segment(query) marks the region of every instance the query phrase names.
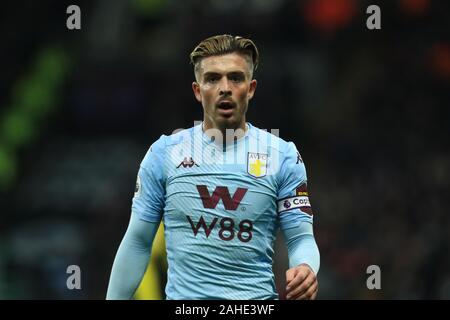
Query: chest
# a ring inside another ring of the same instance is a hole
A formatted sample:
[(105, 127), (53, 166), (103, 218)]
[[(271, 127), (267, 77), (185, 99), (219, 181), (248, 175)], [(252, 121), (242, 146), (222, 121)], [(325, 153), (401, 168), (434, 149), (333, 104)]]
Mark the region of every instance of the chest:
[(250, 216), (264, 218), (265, 215), (272, 215), (275, 209), (277, 194), (277, 183), (274, 175), (262, 174), (266, 169), (261, 167), (261, 163), (255, 163), (256, 168), (246, 163), (228, 165), (224, 164), (194, 164), (186, 162), (186, 167), (182, 165), (171, 172), (166, 184), (166, 212), (174, 214), (183, 212), (220, 217), (230, 217), (234, 218)]

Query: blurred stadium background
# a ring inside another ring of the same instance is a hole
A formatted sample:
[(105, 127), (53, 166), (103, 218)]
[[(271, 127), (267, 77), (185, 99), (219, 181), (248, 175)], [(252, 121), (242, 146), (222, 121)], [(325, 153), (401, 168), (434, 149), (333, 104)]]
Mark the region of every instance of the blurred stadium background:
[[(433, 0), (362, 1), (350, 0), (170, 0), (28, 1), (4, 1), (0, 6), (1, 65), (0, 90), (0, 299), (104, 299), (111, 267), (116, 251), (127, 226), (138, 166), (150, 144), (162, 134), (189, 127), (202, 118), (202, 111), (191, 91), (193, 72), (188, 59), (189, 53), (199, 41), (211, 35), (227, 33), (249, 37), (255, 40), (261, 52), (261, 64), (256, 74), (258, 89), (249, 109), (248, 121), (261, 128), (279, 128), (281, 137), (296, 143), (307, 165), (311, 198), (315, 213), (315, 232), (321, 254), (319, 299), (450, 299), (450, 209), (449, 87), (450, 73), (449, 2)], [(280, 237), (275, 245), (277, 251), (275, 269), (280, 297), (284, 297), (284, 272), (287, 266), (286, 250)], [(165, 297), (157, 288), (164, 285), (166, 264), (162, 252), (155, 261), (153, 273), (158, 275), (150, 293), (140, 298)], [(371, 31), (366, 28), (366, 7), (375, 3), (381, 7), (382, 29)], [(68, 290), (66, 268), (71, 264), (79, 265), (82, 273), (82, 290)], [(68, 31), (66, 9), (71, 3), (81, 7), (81, 30)], [(371, 263), (381, 267), (381, 290), (368, 290), (366, 269)]]

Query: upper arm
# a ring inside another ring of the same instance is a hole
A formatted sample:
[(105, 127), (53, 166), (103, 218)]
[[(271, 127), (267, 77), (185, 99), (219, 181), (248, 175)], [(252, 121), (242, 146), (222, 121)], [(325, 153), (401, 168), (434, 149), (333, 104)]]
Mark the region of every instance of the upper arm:
[(165, 180), (164, 167), (165, 147), (164, 136), (163, 136), (153, 144), (149, 149), (140, 166), (137, 178), (135, 193), (132, 202), (132, 212), (137, 214), (140, 219), (150, 222), (160, 222), (165, 203)]
[(307, 178), (305, 165), (297, 149), (293, 143), (289, 141), (282, 156), (282, 160), (279, 179), (279, 187), (277, 201), (277, 212), (279, 216), (280, 223), (283, 230), (296, 227), (303, 221), (312, 223), (313, 219), (312, 212), (307, 189)]

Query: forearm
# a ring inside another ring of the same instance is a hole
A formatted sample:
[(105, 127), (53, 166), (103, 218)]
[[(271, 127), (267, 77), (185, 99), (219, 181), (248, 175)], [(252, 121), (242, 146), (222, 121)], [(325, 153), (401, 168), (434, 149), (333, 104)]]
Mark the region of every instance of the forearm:
[(152, 245), (159, 223), (146, 222), (141, 220), (134, 213), (130, 220), (130, 224), (117, 252), (112, 269), (106, 297), (107, 300), (120, 299), (129, 299), (133, 298), (135, 292), (140, 283), (145, 272), (150, 258)]
[(139, 249), (134, 245), (129, 243), (129, 241), (125, 237), (120, 245), (116, 255), (112, 269), (106, 298), (107, 300), (126, 299), (132, 299), (137, 288), (138, 287), (147, 267), (151, 252), (151, 248), (145, 251)]
[(317, 276), (320, 266), (320, 255), (313, 233), (312, 224), (307, 222), (301, 222), (298, 227), (289, 229), (284, 231), (288, 248), (289, 264), (289, 268), (304, 264), (308, 264)]

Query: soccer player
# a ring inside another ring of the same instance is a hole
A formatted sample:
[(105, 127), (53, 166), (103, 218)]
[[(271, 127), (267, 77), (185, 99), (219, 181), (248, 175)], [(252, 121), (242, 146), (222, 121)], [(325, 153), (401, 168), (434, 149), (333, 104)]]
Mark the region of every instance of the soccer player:
[(255, 93), (257, 82), (252, 75), (258, 64), (258, 49), (252, 40), (230, 35), (218, 35), (202, 41), (190, 55), (196, 79), (192, 86), (195, 97), (203, 106), (204, 122), (170, 136), (162, 136), (152, 144), (140, 165), (129, 226), (119, 247), (112, 269), (106, 299), (131, 299), (146, 269), (154, 237), (161, 220), (164, 224), (168, 266), (166, 293), (167, 299), (278, 299), (272, 269), (273, 245), (277, 230), (280, 226), (288, 248), (289, 268), (286, 272), (286, 299), (315, 299), (318, 291), (317, 274), (321, 258), (313, 235), (313, 218), (307, 190), (307, 178), (304, 163), (294, 144), (255, 127), (245, 120), (249, 101)]

